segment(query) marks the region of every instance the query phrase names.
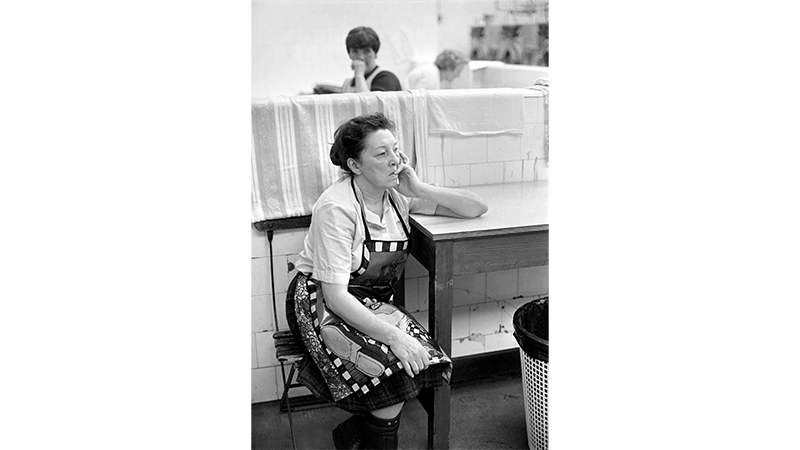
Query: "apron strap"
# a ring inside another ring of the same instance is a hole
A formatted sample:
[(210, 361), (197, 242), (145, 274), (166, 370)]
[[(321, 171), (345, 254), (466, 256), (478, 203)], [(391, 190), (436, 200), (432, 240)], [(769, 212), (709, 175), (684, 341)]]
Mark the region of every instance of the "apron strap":
[(371, 241), (371, 239), (367, 223), (366, 221), (364, 207), (357, 194), (354, 182), (354, 178), (351, 174), (351, 187), (355, 197), (356, 201), (359, 203), (362, 220), (365, 232), (365, 241)]
[[(371, 241), (369, 230), (365, 216), (364, 206), (360, 200), (355, 187), (353, 175), (351, 177), (351, 187), (357, 202), (359, 203), (362, 220), (365, 232), (365, 241)], [(400, 221), (405, 234), (406, 238), (410, 238), (410, 232), (393, 198), (390, 191), (387, 191), (389, 201), (395, 212), (397, 217)]]
[(403, 218), (400, 213), (396, 205), (390, 192), (386, 195), (388, 195), (390, 203), (394, 209), (397, 216), (400, 220), (401, 224), (406, 236), (406, 238), (410, 238), (410, 233)]

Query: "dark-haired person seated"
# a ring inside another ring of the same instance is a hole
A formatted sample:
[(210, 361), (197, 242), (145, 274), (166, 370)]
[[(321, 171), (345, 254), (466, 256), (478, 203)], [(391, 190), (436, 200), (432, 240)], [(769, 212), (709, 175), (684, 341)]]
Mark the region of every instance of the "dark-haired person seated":
[(303, 342), (308, 352), (300, 363), (298, 380), (316, 395), (354, 414), (332, 431), (336, 449), (397, 449), (399, 420), (404, 403), (417, 396), (421, 389), (438, 386), (449, 380), (453, 364), (427, 331), (404, 308), (393, 304), (394, 286), (402, 274), (408, 256), (409, 212), (468, 218), (478, 217), (489, 209), (480, 197), (468, 190), (438, 187), (421, 182), (398, 145), (395, 135), (395, 124), (381, 113), (350, 119), (336, 130), (330, 154), (331, 161), (342, 169), (342, 176), (323, 192), (313, 207), (311, 223), (296, 265), (298, 272), (287, 289), (286, 312), (289, 325), (297, 340)]
[(353, 77), (346, 80), (342, 86), (341, 93), (353, 93), (375, 91), (398, 91), (402, 90), (400, 82), (396, 75), (377, 66), (376, 61), (378, 52), (380, 48), (380, 40), (377, 34), (372, 28), (360, 26), (353, 29), (349, 32), (345, 42), (347, 51), (352, 63)]

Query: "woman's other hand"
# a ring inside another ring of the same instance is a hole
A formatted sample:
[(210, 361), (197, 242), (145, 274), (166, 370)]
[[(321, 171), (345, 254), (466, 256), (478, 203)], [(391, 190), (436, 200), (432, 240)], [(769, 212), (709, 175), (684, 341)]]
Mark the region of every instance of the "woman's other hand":
[(421, 371), (427, 369), (430, 364), (430, 357), (426, 349), (419, 341), (405, 333), (398, 330), (397, 337), (393, 342), (389, 344), (391, 350), (400, 361), (407, 374), (412, 378)]

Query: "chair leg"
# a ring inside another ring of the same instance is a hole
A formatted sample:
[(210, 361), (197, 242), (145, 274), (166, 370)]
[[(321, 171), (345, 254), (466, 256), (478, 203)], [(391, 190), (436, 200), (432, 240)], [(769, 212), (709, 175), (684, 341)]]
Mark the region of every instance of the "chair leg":
[(289, 378), (287, 379), (285, 371), (284, 363), (281, 361), (281, 370), (284, 383), (284, 390), (282, 395), (281, 404), (280, 410), (285, 402), (287, 409), (288, 413), (290, 430), (293, 449), (296, 450), (297, 448), (293, 428), (293, 424), (290, 404), (289, 400), (288, 393), (295, 370), (295, 364), (293, 363), (290, 370), (289, 374)]
[(433, 400), (434, 388), (426, 388), (421, 390), (417, 397), (420, 403), (423, 408), (429, 415), (432, 414), (433, 404)]

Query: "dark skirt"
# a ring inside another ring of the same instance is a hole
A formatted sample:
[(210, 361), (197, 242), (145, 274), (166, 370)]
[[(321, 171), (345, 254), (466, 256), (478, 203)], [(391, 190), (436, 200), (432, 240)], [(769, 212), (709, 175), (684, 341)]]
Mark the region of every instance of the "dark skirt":
[[(355, 392), (337, 401), (334, 398), (323, 374), (306, 348), (306, 353), (298, 365), (298, 381), (309, 389), (315, 396), (325, 399), (340, 408), (352, 412), (365, 412), (377, 410), (410, 400), (417, 396), (422, 389), (441, 386), (450, 379), (453, 364), (433, 364), (413, 377), (408, 376), (404, 370), (397, 371), (376, 386), (372, 387), (367, 393)], [(289, 286), (286, 301), (286, 310), (287, 320), (296, 340), (304, 343), (297, 322), (297, 314), (295, 310), (295, 296), (297, 292), (298, 274)]]
[(415, 398), (422, 389), (443, 385), (446, 365), (433, 365), (411, 378), (404, 371), (396, 373), (390, 377), (386, 381), (375, 387), (365, 394), (360, 395), (356, 392), (337, 402), (333, 400), (329, 389), (316, 365), (307, 354), (300, 363), (298, 381), (305, 386), (316, 396), (331, 402), (335, 406), (350, 412), (366, 412), (384, 408)]

